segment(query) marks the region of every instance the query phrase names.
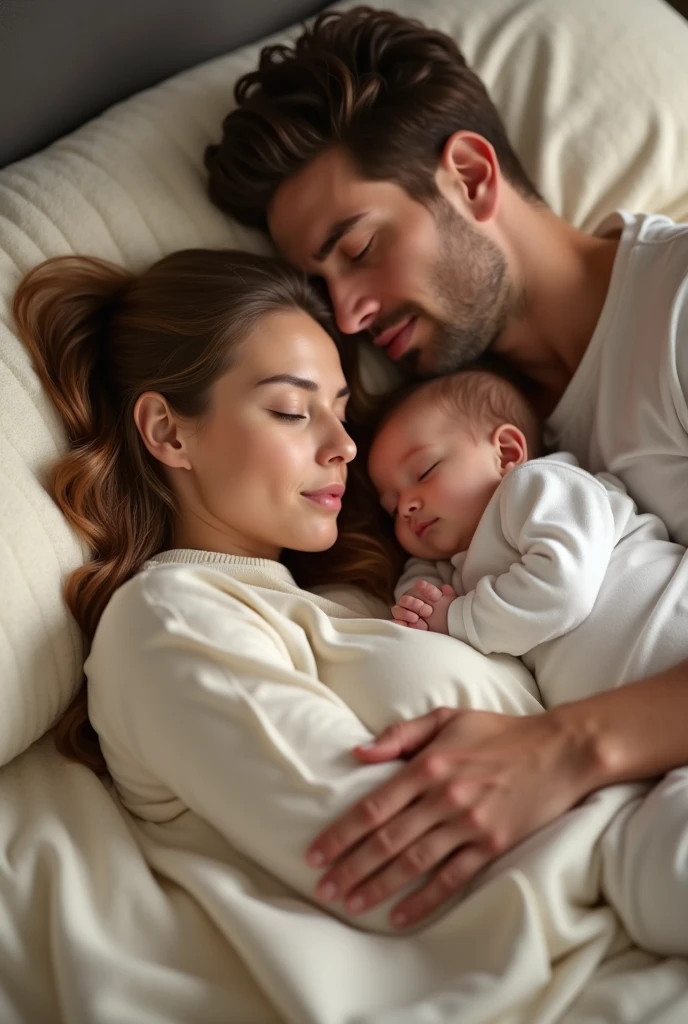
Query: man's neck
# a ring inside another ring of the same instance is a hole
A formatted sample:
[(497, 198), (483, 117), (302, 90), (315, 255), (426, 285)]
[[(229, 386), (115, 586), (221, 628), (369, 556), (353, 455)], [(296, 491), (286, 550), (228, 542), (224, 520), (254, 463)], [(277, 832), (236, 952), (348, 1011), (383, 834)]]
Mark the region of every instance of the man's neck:
[(495, 354), (510, 364), (531, 383), (530, 397), (540, 416), (547, 417), (555, 407), (569, 384), (584, 355), (599, 320), (609, 287), (619, 239), (601, 239), (577, 230), (548, 210), (534, 207), (519, 198), (507, 215), (505, 237), (507, 241), (512, 273), (520, 299), (515, 312), (494, 347)]

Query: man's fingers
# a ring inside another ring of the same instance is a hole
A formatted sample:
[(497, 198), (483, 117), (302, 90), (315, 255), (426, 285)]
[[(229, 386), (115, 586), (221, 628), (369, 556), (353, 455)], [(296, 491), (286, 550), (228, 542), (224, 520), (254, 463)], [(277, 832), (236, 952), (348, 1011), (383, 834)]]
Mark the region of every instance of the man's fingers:
[[(401, 769), (394, 777), (372, 792), (317, 837), (308, 849), (306, 856), (311, 867), (322, 867), (341, 856), (351, 847), (400, 812), (427, 787), (427, 777), (412, 764)], [(411, 756), (429, 744), (448, 721), (458, 713), (444, 706), (418, 718), (393, 724), (364, 746), (355, 747), (355, 755), (361, 762), (376, 763)]]
[[(437, 867), (447, 857), (459, 847), (475, 839), (475, 832), (467, 822), (459, 820), (443, 826), (432, 827), (438, 820), (436, 811), (429, 802), (422, 801), (396, 819), (399, 823), (396, 830), (391, 827), (385, 830), (384, 842), (389, 842), (396, 855), (388, 857), (386, 866), (380, 854), (384, 851), (376, 846), (380, 832), (374, 834), (356, 851), (357, 857), (352, 873), (356, 888), (349, 892), (345, 905), (348, 911), (355, 914), (367, 911), (390, 898)], [(408, 835), (418, 836), (415, 841), (407, 842)], [(366, 880), (375, 869), (375, 876)]]
[[(307, 862), (314, 867), (322, 867), (331, 863), (368, 835), (385, 824), (416, 798), (420, 784), (418, 774), (404, 767), (394, 778), (368, 795), (335, 823), (317, 837), (307, 851)], [(391, 758), (383, 756), (375, 759), (381, 761)]]
[(441, 868), (434, 875), (428, 882), (394, 907), (390, 916), (391, 923), (398, 928), (407, 928), (419, 923), (441, 907), (454, 896), (481, 870), (493, 859), (493, 855), (477, 845), (469, 845), (464, 847)]
[[(340, 862), (334, 865), (318, 883), (317, 892), (320, 898), (345, 900), (350, 893), (355, 897), (363, 892), (365, 899), (360, 901), (360, 906), (346, 906), (353, 914), (366, 909), (367, 893), (378, 893), (379, 886), (371, 880), (372, 876), (380, 877), (379, 872), (395, 858), (395, 863), (404, 858), (404, 851), (416, 838), (429, 832), (437, 822), (438, 808), (429, 801), (418, 801), (390, 819), (382, 826), (374, 831)], [(397, 891), (412, 878), (423, 872), (411, 871), (397, 887), (378, 895), (369, 901), (369, 905), (380, 902)], [(449, 852), (450, 847), (441, 856)], [(365, 883), (362, 889), (358, 887)]]
[[(459, 713), (443, 706), (417, 718), (396, 723), (390, 726), (364, 746), (355, 747), (356, 756), (365, 762), (390, 760), (411, 756), (431, 742), (448, 720)], [(393, 786), (396, 779), (392, 779), (386, 786)]]

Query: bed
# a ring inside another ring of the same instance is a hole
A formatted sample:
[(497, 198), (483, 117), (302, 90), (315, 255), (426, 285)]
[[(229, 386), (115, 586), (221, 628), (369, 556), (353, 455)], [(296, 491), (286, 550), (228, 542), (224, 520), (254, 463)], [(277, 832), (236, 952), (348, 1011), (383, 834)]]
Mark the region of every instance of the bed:
[[(4, 1024), (366, 1024), (468, 1022), (479, 1024), (593, 1024), (679, 1024), (688, 1020), (688, 960), (656, 957), (632, 947), (607, 926), (607, 908), (582, 905), (577, 950), (544, 955), (535, 935), (518, 949), (502, 949), (509, 934), (509, 892), (504, 888), (504, 932), (486, 937), (484, 962), (455, 949), (449, 968), (465, 980), (460, 993), (426, 983), (413, 993), (402, 981), (422, 974), (417, 961), (430, 947), (353, 930), (234, 856), (230, 910), (233, 928), (222, 931), (193, 894), (147, 854), (140, 836), (106, 782), (57, 755), (50, 731), (80, 685), (83, 642), (61, 599), (62, 583), (86, 555), (49, 498), (46, 473), (64, 444), (55, 415), (13, 330), (10, 299), (21, 275), (48, 255), (93, 253), (137, 269), (175, 249), (190, 246), (267, 248), (266, 240), (222, 217), (207, 200), (201, 154), (230, 108), (234, 80), (255, 64), (261, 36), (299, 31), (283, 26), (314, 13), (322, 3), (152, 3), (144, 19), (141, 5), (125, 3), (96, 19), (86, 1), (18, 4), (0, 8), (3, 87), (0, 117), (0, 262), (0, 931), (0, 1021)], [(553, 209), (588, 230), (618, 205), (688, 220), (688, 23), (662, 0), (485, 0), (374, 0), (373, 5), (415, 15), (455, 36), (490, 90), (525, 166)], [(475, 923), (479, 928), (501, 913), (497, 905)], [(26, 42), (32, 40), (30, 92)]]

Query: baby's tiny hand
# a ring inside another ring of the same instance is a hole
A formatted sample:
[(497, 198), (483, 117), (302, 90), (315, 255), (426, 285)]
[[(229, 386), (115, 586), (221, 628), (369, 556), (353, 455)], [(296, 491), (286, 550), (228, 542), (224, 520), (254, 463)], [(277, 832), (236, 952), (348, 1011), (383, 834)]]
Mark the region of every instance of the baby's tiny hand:
[(445, 584), (440, 588), (426, 581), (420, 581), (404, 594), (392, 608), (393, 619), (398, 624), (413, 628), (448, 634), (448, 607), (458, 595), (452, 586)]

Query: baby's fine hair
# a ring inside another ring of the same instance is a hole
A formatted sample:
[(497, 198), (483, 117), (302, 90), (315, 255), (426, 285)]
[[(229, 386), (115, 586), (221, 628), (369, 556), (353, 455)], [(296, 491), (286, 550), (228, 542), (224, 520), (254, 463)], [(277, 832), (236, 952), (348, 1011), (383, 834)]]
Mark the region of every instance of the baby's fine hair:
[(378, 424), (378, 430), (393, 415), (397, 414), (408, 403), (424, 393), (447, 407), (451, 414), (455, 415), (476, 440), (504, 423), (511, 423), (522, 431), (526, 440), (529, 458), (535, 458), (542, 454), (543, 445), (541, 424), (527, 399), (515, 385), (505, 377), (490, 370), (479, 368), (471, 368), (413, 385), (391, 397)]

